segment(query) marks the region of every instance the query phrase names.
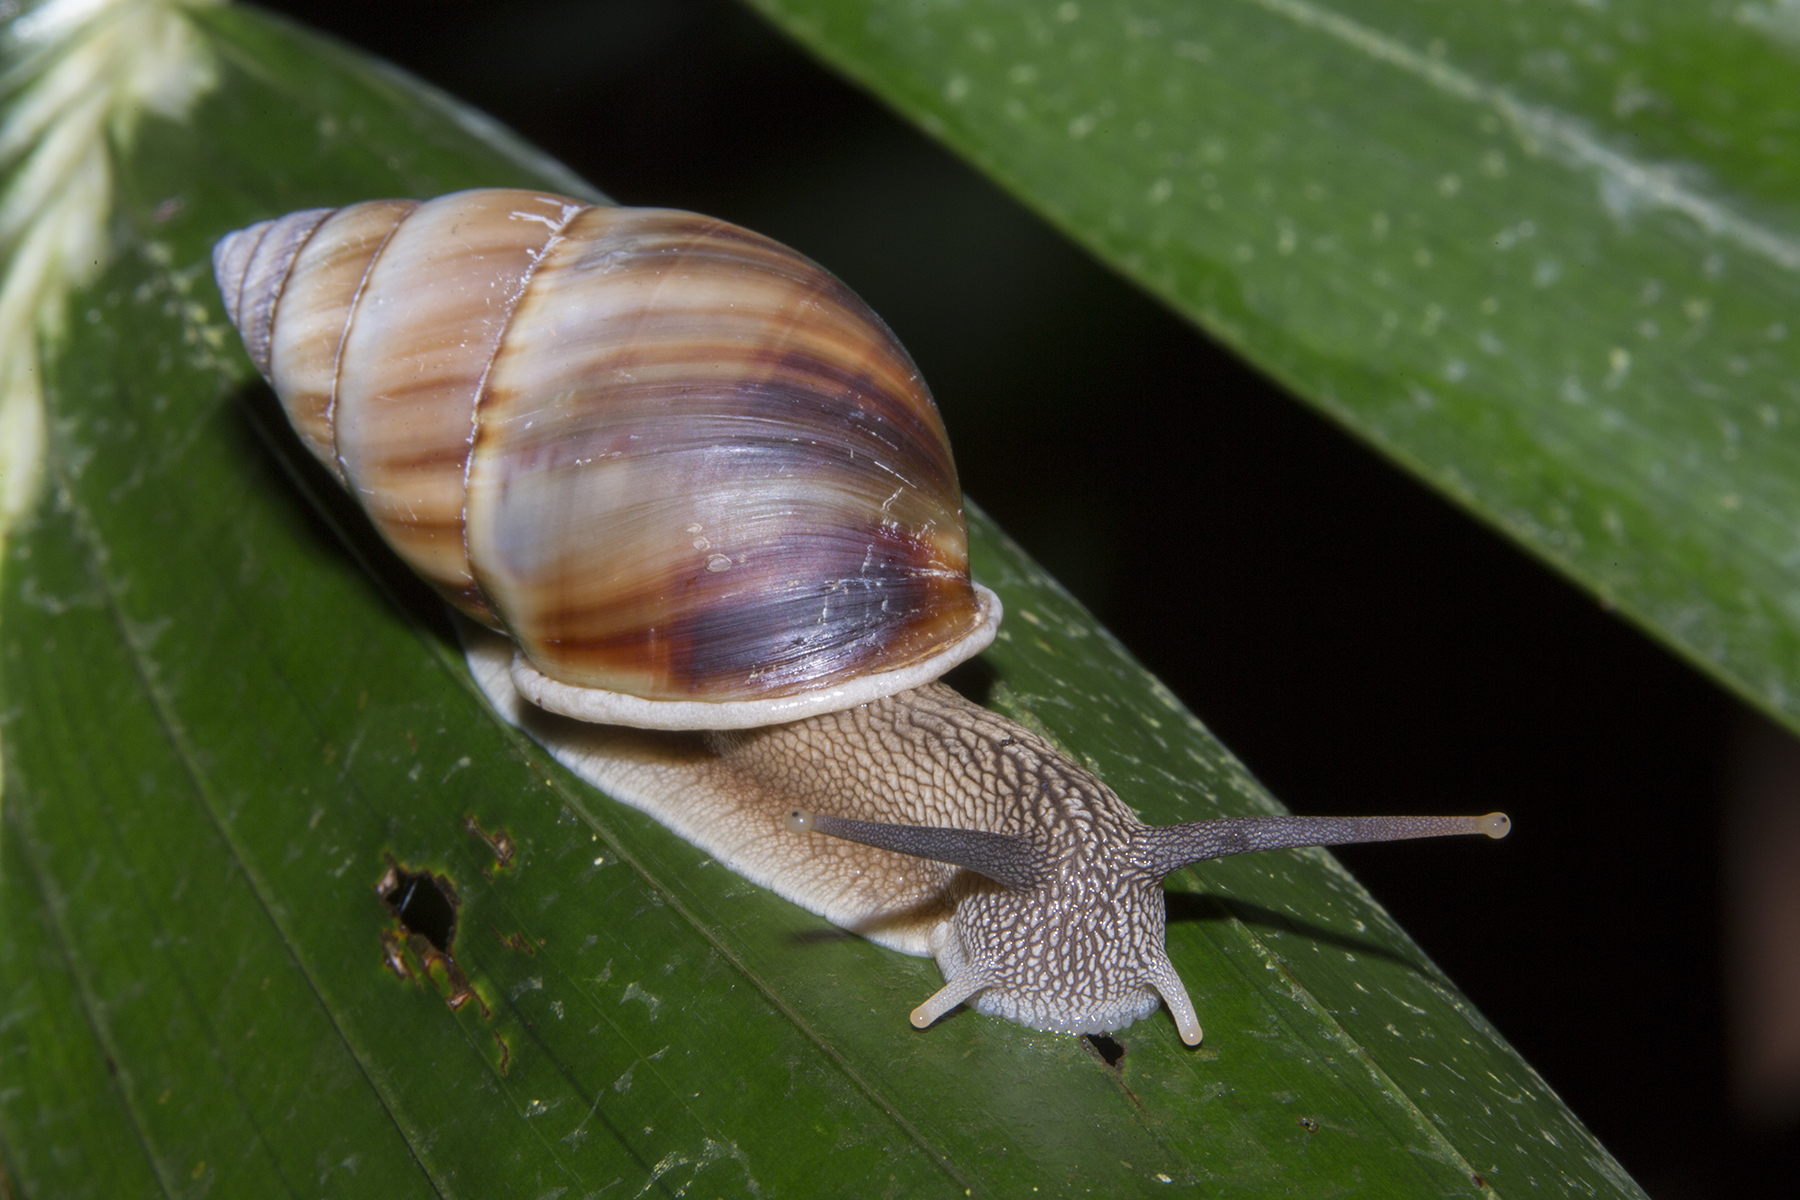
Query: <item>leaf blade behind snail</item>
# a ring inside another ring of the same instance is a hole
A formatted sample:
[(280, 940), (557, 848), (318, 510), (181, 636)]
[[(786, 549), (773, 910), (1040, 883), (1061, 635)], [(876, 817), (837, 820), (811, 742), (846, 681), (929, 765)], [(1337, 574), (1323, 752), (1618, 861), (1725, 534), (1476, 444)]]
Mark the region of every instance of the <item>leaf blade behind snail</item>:
[[(1317, 408), (1643, 629), (1688, 663), (1792, 729), (1800, 729), (1800, 621), (1787, 601), (1800, 427), (1776, 402), (1800, 371), (1800, 343), (1789, 336), (1800, 245), (1794, 158), (1776, 124), (1789, 120), (1792, 43), (1758, 21), (1660, 10), (1643, 21), (1592, 8), (1570, 22), (1566, 36), (1610, 48), (1594, 59), (1542, 57), (1538, 29), (1486, 8), (1471, 19), (1382, 8), (1350, 15), (1313, 4), (1270, 0), (1213, 12), (1167, 0), (1120, 20), (1078, 7), (1039, 25), (989, 3), (872, 28), (829, 0), (764, 0), (756, 6), (800, 40), (951, 145), (1076, 240)], [(1705, 61), (1731, 73), (1731, 87), (1699, 89)], [(979, 39), (950, 32), (963, 19), (980, 24)]]

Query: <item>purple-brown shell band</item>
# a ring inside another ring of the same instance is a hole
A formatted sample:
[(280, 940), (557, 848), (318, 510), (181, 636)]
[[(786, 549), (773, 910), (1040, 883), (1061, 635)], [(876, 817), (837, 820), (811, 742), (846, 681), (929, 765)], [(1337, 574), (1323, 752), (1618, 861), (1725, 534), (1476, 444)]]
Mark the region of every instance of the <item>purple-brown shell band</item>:
[(728, 730), (753, 728), (846, 710), (926, 685), (988, 647), (994, 639), (1003, 616), (1003, 604), (990, 589), (974, 584), (981, 619), (972, 630), (925, 660), (903, 667), (861, 675), (835, 685), (813, 688), (801, 693), (719, 702), (652, 700), (603, 689), (570, 686), (542, 675), (520, 654), (514, 655), (510, 675), (517, 692), (541, 708), (583, 721), (650, 729)]

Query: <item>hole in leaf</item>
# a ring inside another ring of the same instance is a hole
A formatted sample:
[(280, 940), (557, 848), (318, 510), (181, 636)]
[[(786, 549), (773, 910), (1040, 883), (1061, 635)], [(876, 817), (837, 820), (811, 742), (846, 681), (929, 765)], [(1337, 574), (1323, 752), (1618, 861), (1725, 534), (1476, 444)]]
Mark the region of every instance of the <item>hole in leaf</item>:
[(456, 1012), (473, 1000), (485, 1021), (492, 1013), (452, 955), (461, 897), (447, 876), (412, 870), (390, 859), (387, 868), (375, 886), (375, 893), (397, 926), (381, 930), (380, 938), (385, 965), (402, 981), (428, 980), (440, 991), (451, 1010)]
[(1115, 1069), (1127, 1052), (1125, 1047), (1107, 1034), (1084, 1034), (1084, 1040), (1095, 1054), (1109, 1067)]
[(377, 893), (386, 908), (408, 933), (420, 935), (438, 952), (449, 956), (455, 933), (459, 898), (449, 879), (426, 872), (414, 872), (397, 865), (390, 865), (376, 886)]

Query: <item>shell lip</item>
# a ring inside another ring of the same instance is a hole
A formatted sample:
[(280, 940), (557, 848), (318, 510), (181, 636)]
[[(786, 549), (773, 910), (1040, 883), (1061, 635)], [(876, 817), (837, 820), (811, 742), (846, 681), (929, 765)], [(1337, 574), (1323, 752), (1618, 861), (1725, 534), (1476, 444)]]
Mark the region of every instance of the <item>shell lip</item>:
[(665, 730), (726, 730), (766, 726), (854, 708), (929, 683), (992, 644), (1004, 611), (998, 595), (979, 584), (973, 584), (982, 615), (973, 630), (928, 658), (908, 666), (874, 674), (833, 687), (795, 695), (752, 700), (715, 702), (651, 700), (623, 693), (560, 683), (541, 674), (520, 654), (515, 653), (511, 669), (512, 682), (523, 697), (548, 711), (592, 723)]

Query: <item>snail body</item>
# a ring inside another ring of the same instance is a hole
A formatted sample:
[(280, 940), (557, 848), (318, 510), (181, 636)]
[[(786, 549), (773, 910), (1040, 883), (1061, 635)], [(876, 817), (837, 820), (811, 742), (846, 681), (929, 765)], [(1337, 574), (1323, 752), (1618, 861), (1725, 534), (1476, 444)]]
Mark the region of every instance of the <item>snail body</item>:
[(932, 681), (993, 641), (1001, 603), (971, 578), (960, 490), (942, 422), (913, 362), (877, 316), (828, 273), (790, 249), (724, 222), (670, 210), (598, 207), (538, 192), (486, 188), (425, 201), (379, 201), (281, 216), (222, 238), (213, 259), (229, 314), (304, 443), (357, 498), (394, 551), (481, 629), (466, 636), (470, 667), (495, 707), (588, 781), (656, 818), (742, 875), (875, 942), (938, 960), (947, 985), (912, 1014), (921, 1028), (962, 1002), (1038, 1029), (1111, 1033), (1166, 1003), (1190, 1045), (1202, 1036), (1193, 1008), (1163, 948), (1162, 876), (1191, 862), (1245, 850), (1477, 832), (1503, 837), (1506, 818), (1234, 818), (1169, 827), (1145, 826), (1107, 786), (1043, 739)]

